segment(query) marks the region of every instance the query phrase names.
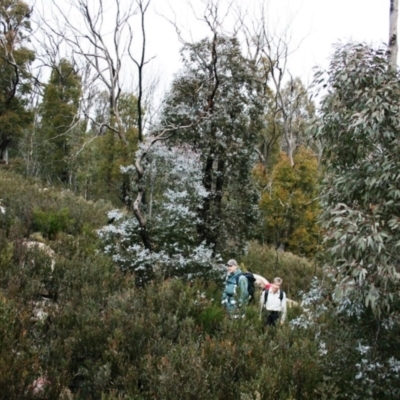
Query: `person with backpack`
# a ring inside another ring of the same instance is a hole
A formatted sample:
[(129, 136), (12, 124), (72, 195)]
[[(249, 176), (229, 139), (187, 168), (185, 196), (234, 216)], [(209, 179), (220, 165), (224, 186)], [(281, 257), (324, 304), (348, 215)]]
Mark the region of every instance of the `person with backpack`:
[[(242, 272), (238, 266), (236, 260), (232, 259), (226, 263), (227, 273), (225, 281), (225, 286), (222, 297), (222, 304), (229, 313), (234, 313), (240, 308), (246, 305), (250, 301), (249, 290), (249, 281), (247, 277)], [(253, 289), (254, 287), (254, 280), (253, 282)]]
[(266, 287), (263, 292), (260, 298), (261, 307), (266, 310), (265, 326), (275, 326), (279, 319), (281, 324), (283, 324), (285, 320), (287, 311), (286, 300), (286, 294), (281, 288), (283, 280), (277, 276), (271, 284), (266, 285)]

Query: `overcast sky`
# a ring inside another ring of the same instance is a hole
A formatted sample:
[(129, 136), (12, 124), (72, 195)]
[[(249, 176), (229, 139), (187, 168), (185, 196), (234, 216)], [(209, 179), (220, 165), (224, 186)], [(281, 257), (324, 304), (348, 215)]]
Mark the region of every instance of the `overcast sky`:
[[(274, 32), (279, 36), (288, 26), (291, 38), (290, 47), (293, 52), (289, 59), (289, 70), (293, 76), (300, 76), (305, 84), (311, 83), (314, 66), (328, 68), (329, 58), (333, 51), (332, 45), (336, 42), (354, 40), (378, 46), (387, 42), (389, 27), (389, 0), (218, 0), (222, 14), (229, 2), (236, 2), (243, 9), (248, 8), (249, 14), (255, 14), (255, 18), (260, 19), (259, 4), (262, 1), (267, 5), (266, 17), (270, 31)], [(155, 57), (147, 67), (146, 76), (151, 78), (155, 73), (159, 76), (160, 86), (157, 93), (167, 90), (173, 76), (181, 66), (179, 51), (182, 45), (179, 41), (175, 28), (167, 19), (176, 20), (184, 38), (188, 41), (199, 40), (210, 34), (210, 30), (203, 20), (195, 18), (193, 10), (201, 17), (204, 12), (204, 4), (208, 0), (150, 0), (150, 6), (145, 19), (147, 42), (147, 58)], [(38, 14), (49, 20), (57, 18), (58, 11), (50, 5), (54, 2), (65, 10), (71, 9), (69, 5), (77, 0), (30, 0), (37, 5)], [(109, 35), (113, 32), (114, 23), (112, 10), (115, 9), (115, 0), (103, 0), (106, 10), (104, 34)], [(132, 85), (136, 80), (132, 78), (135, 68), (128, 62), (124, 80), (124, 90), (131, 90)], [(138, 15), (132, 19), (133, 28), (137, 34), (135, 42), (140, 49), (140, 24)], [(72, 22), (78, 29), (85, 24), (72, 15), (68, 14)], [(224, 26), (229, 26), (229, 18), (234, 21), (235, 17), (232, 6), (225, 20)], [(87, 0), (94, 14), (98, 9), (98, 0)], [(119, 0), (125, 9), (134, 0)], [(55, 10), (52, 18), (51, 9)], [(188, 5), (192, 2), (193, 8)]]
[[(329, 57), (332, 53), (332, 44), (339, 41), (346, 41), (351, 40), (365, 42), (375, 45), (380, 45), (387, 42), (389, 26), (389, 8), (390, 0), (268, 0), (268, 22), (277, 31), (282, 30), (289, 25), (291, 33), (293, 49), (297, 49), (290, 58), (290, 70), (295, 75), (299, 75), (308, 83), (312, 78), (312, 68), (317, 65), (323, 67), (328, 67)], [(168, 81), (180, 66), (179, 53), (180, 46), (173, 26), (160, 16), (152, 12), (156, 11), (171, 18), (175, 12), (185, 34), (190, 31), (198, 38), (209, 33), (205, 24), (195, 20), (186, 0), (152, 0), (152, 11), (147, 21), (149, 36), (149, 54), (158, 55), (154, 63), (162, 72), (163, 80)], [(255, 5), (259, 0), (243, 0), (243, 4)], [(192, 0), (195, 5), (202, 8), (202, 0)]]

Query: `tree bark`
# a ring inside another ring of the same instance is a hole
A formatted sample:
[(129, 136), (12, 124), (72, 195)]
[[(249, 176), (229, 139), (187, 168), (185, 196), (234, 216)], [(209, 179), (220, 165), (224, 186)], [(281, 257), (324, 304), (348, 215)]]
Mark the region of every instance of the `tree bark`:
[(389, 70), (396, 71), (397, 69), (397, 61), (398, 47), (397, 32), (398, 10), (398, 0), (390, 0), (390, 16), (389, 33), (388, 54), (388, 58)]

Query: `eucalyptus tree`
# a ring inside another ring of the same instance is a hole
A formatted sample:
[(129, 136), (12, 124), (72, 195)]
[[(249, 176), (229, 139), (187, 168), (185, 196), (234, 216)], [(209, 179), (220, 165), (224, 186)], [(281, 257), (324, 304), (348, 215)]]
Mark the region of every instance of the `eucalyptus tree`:
[[(398, 383), (398, 367), (400, 363), (400, 354), (397, 349), (400, 326), (399, 312), (400, 274), (400, 209), (399, 205), (400, 155), (399, 129), (400, 123), (400, 83), (398, 71), (390, 69), (385, 48), (375, 49), (359, 44), (348, 44), (336, 47), (327, 76), (320, 73), (317, 79), (325, 94), (321, 106), (321, 118), (314, 131), (314, 137), (324, 145), (322, 161), (325, 173), (321, 188), (322, 220), (325, 236), (324, 240), (325, 270), (333, 285), (330, 296), (336, 309), (335, 325), (341, 328), (333, 334), (347, 339), (332, 354), (331, 371), (343, 380), (343, 368), (350, 368), (350, 378), (353, 383), (355, 375), (359, 384), (351, 390), (350, 398), (383, 398), (398, 397), (400, 390)], [(346, 360), (347, 367), (340, 362), (340, 354), (349, 354), (349, 350), (356, 354), (351, 364)]]
[(260, 82), (254, 65), (243, 56), (238, 39), (221, 34), (214, 28), (211, 38), (207, 38), (195, 43), (186, 43), (182, 50), (183, 68), (174, 80), (166, 101), (161, 120), (165, 123), (190, 124), (207, 109), (207, 118), (187, 131), (177, 129), (170, 142), (174, 144), (185, 143), (189, 144), (200, 154), (202, 166), (202, 182), (209, 194), (198, 206), (196, 225), (200, 238), (208, 245), (213, 246), (214, 253), (230, 254), (240, 253), (255, 221), (257, 197), (251, 179), (251, 170), (255, 162), (256, 154), (255, 150), (258, 132), (263, 125), (264, 106)]
[(294, 166), (294, 155), (298, 147), (305, 144), (304, 135), (305, 128), (311, 121), (315, 112), (313, 103), (310, 101), (308, 89), (300, 79), (292, 75), (289, 66), (289, 60), (291, 53), (301, 45), (301, 39), (294, 43), (290, 23), (278, 31), (270, 26), (276, 26), (268, 21), (268, 1), (262, 0), (255, 5), (252, 13), (248, 10), (238, 12), (240, 23), (240, 34), (244, 36), (244, 42), (246, 46), (247, 56), (257, 67), (264, 86), (264, 94), (268, 99), (268, 106), (266, 115), (267, 123), (267, 129), (260, 132), (260, 141), (259, 154), (261, 162), (266, 166), (271, 165), (271, 157), (276, 156), (278, 148), (286, 152), (289, 158), (290, 164)]
[[(272, 88), (266, 91), (267, 105), (265, 117), (266, 119), (265, 128), (260, 133), (257, 147), (260, 161), (268, 171), (276, 161), (280, 151), (284, 151), (288, 156), (292, 167), (295, 163), (294, 159), (297, 149), (301, 146), (309, 146), (309, 136), (307, 132), (315, 117), (315, 105), (311, 99), (308, 91), (306, 87), (299, 77), (295, 78), (291, 78), (284, 83), (277, 94)], [(269, 80), (265, 83), (269, 86)], [(279, 96), (279, 102), (276, 100)]]
[[(350, 44), (337, 49), (332, 60), (327, 83), (328, 92), (322, 104), (320, 122), (314, 136), (325, 144), (323, 162), (327, 172), (322, 189), (323, 215), (327, 232), (326, 243), (330, 256), (330, 265), (337, 274), (337, 297), (343, 306), (347, 304), (354, 309), (362, 311), (370, 309), (378, 316), (387, 315), (397, 303), (394, 296), (400, 288), (399, 259), (400, 255), (398, 244), (400, 239), (399, 206), (400, 191), (398, 186), (400, 151), (398, 130), (400, 102), (400, 82), (397, 75), (387, 69), (387, 61), (384, 49), (376, 50), (358, 44)], [(345, 299), (352, 299), (348, 304)]]
[(29, 70), (29, 66), (34, 60), (36, 53), (27, 46), (31, 30), (30, 19), (32, 10), (26, 2), (19, 0), (5, 0), (0, 3), (0, 157), (3, 161), (8, 162), (8, 152), (10, 148), (15, 149), (22, 134), (24, 129), (30, 125), (33, 121), (33, 114), (28, 107), (28, 101), (26, 96), (31, 90), (31, 76)]
[[(147, 58), (147, 31), (145, 26), (146, 18), (151, 0), (136, 0), (127, 2), (122, 0), (102, 0), (95, 2), (88, 0), (72, 0), (66, 4), (51, 0), (50, 7), (43, 3), (43, 13), (37, 22), (43, 29), (44, 36), (41, 45), (44, 62), (54, 65), (54, 61), (63, 54), (70, 54), (82, 78), (82, 99), (79, 112), (87, 121), (88, 131), (80, 148), (75, 151), (75, 157), (83, 158), (90, 152), (89, 147), (95, 146), (96, 139), (104, 142), (105, 135), (111, 144), (105, 153), (112, 158), (110, 169), (115, 170), (115, 163), (127, 161), (126, 165), (132, 161), (138, 141), (144, 141), (145, 114), (150, 106), (149, 94), (153, 88), (144, 71), (151, 58)], [(128, 208), (132, 206), (132, 193), (128, 194), (129, 186), (126, 181), (118, 182), (108, 179), (105, 189), (111, 189), (113, 199), (119, 197)], [(103, 118), (99, 118), (96, 108), (99, 103), (105, 103)], [(80, 177), (87, 183), (92, 179), (80, 168)], [(119, 154), (111, 155), (114, 148)], [(109, 177), (119, 175), (113, 171)], [(85, 193), (89, 193), (89, 188), (86, 184)], [(119, 188), (120, 193), (114, 196)], [(132, 94), (131, 98), (124, 96)], [(105, 143), (100, 143), (98, 149)]]
[(259, 79), (264, 88), (265, 116), (264, 126), (259, 130), (257, 144), (258, 163), (254, 171), (260, 198), (261, 217), (258, 224), (256, 237), (280, 249), (285, 248), (303, 255), (312, 255), (317, 247), (319, 232), (316, 222), (318, 211), (316, 199), (317, 181), (316, 158), (311, 153), (309, 136), (306, 131), (312, 124), (315, 114), (315, 107), (307, 87), (301, 79), (292, 75), (289, 68), (289, 58), (295, 47), (291, 33), (291, 26), (287, 25), (278, 32), (268, 20), (267, 1), (260, 1), (254, 7), (238, 12), (240, 23), (240, 34), (244, 37), (245, 48), (248, 57), (257, 69)]

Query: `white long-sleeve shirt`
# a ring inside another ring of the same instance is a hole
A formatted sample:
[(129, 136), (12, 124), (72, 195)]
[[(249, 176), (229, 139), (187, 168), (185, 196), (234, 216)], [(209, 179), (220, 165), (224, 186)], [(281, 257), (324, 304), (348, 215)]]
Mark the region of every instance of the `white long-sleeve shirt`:
[[(269, 288), (267, 301), (265, 305), (266, 310), (271, 311), (276, 311), (281, 312), (281, 319), (282, 323), (285, 320), (287, 311), (286, 300), (286, 295), (284, 291), (282, 301), (280, 299), (280, 290), (279, 290), (275, 293), (273, 293), (271, 289), (270, 290)], [(262, 299), (264, 305), (264, 300), (265, 292), (263, 292)]]

